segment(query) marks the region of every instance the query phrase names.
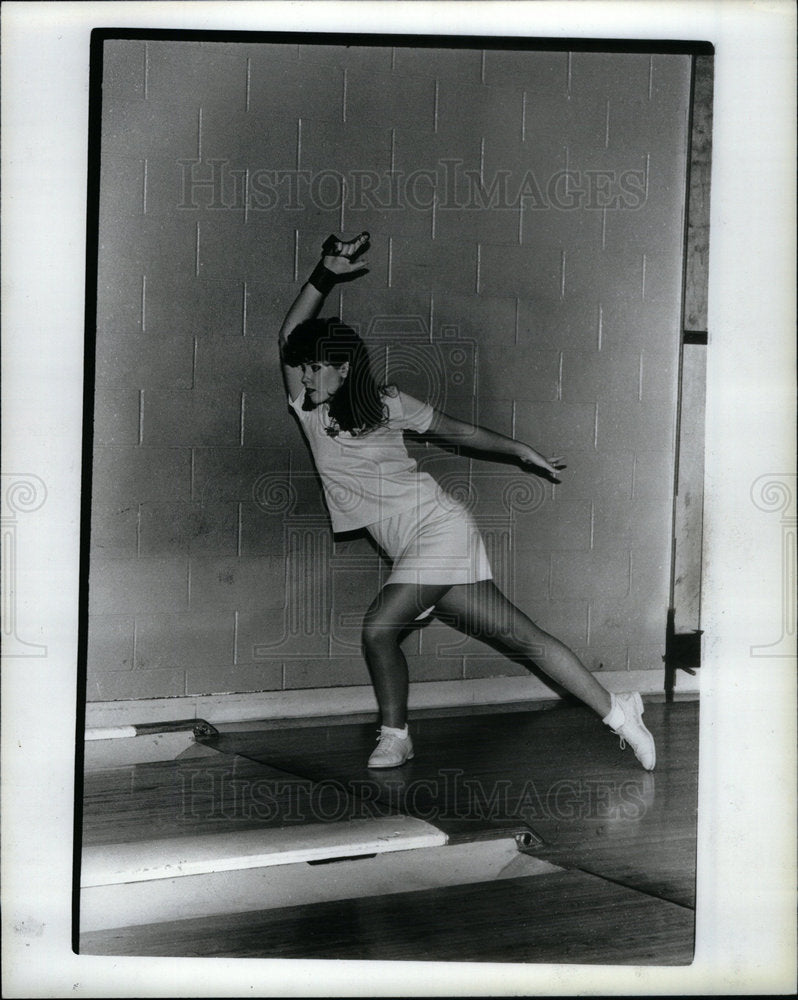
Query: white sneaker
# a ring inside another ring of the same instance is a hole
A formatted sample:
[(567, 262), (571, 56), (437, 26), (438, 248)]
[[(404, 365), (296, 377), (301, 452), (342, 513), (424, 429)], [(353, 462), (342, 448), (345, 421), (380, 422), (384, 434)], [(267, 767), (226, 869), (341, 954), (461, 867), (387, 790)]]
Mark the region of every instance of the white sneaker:
[(612, 707), (610, 712), (602, 721), (609, 726), (614, 733), (619, 736), (621, 749), (625, 749), (627, 743), (631, 746), (637, 758), (645, 769), (649, 771), (654, 770), (656, 759), (655, 743), (652, 735), (643, 722), (642, 717), (644, 710), (642, 699), (638, 692), (628, 692), (619, 694), (611, 694)]
[(377, 745), (368, 761), (368, 767), (373, 769), (399, 767), (414, 756), (413, 746), (409, 733), (402, 735), (401, 731), (382, 725)]

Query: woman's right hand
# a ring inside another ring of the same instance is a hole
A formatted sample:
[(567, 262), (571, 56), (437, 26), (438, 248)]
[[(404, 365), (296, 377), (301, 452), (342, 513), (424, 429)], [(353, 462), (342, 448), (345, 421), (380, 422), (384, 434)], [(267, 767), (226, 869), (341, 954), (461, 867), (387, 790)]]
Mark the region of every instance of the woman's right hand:
[(337, 240), (326, 240), (323, 250), (328, 250), (333, 243), (331, 251), (322, 257), (323, 266), (340, 277), (354, 277), (368, 270), (367, 261), (364, 256), (370, 245), (370, 237), (368, 232), (363, 232), (351, 241)]
[(534, 449), (529, 446), (519, 442), (519, 447), (517, 455), (523, 467), (532, 472), (542, 470), (551, 481), (560, 483), (559, 474), (566, 466), (561, 456), (546, 458)]

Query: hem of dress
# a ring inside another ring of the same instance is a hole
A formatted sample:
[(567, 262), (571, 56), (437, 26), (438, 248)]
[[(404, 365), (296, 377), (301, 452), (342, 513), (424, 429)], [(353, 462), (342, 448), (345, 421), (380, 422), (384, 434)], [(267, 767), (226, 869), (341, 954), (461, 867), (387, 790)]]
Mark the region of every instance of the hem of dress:
[(390, 573), (384, 584), (397, 583), (408, 583), (422, 586), (426, 585), (441, 586), (445, 585), (454, 586), (489, 581), (494, 579), (492, 573), (487, 575), (468, 575), (460, 573), (448, 574), (422, 574), (400, 571), (395, 574)]
[(366, 530), (375, 525), (391, 520), (400, 515), (419, 508), (430, 499), (439, 499), (436, 497), (426, 497), (405, 507), (396, 509), (382, 518), (352, 527), (337, 528), (332, 524), (332, 530), (334, 534), (342, 534)]

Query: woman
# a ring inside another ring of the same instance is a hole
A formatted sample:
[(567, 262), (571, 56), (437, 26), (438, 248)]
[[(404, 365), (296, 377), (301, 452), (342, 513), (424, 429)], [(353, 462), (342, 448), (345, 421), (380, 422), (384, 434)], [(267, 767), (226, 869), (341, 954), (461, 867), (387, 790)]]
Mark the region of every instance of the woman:
[(462, 631), (500, 646), (509, 655), (529, 658), (560, 685), (589, 705), (621, 740), (622, 749), (627, 741), (646, 770), (655, 768), (655, 740), (642, 721), (643, 704), (638, 692), (610, 694), (565, 644), (543, 631), (501, 593), (494, 583), (482, 539), (468, 511), (443, 492), (431, 475), (419, 472), (403, 443), (403, 432), (429, 433), (447, 442), (519, 461), (524, 468), (555, 480), (564, 466), (559, 457), (547, 458), (524, 443), (452, 418), (390, 386), (376, 385), (364, 346), (357, 334), (339, 321), (317, 319), (327, 293), (338, 283), (364, 275), (369, 236), (366, 232), (349, 242), (330, 237), (324, 244), (320, 261), (288, 311), (278, 336), (289, 403), (306, 435), (322, 482), (334, 532), (365, 528), (392, 561), (392, 573), (366, 612), (363, 629), (363, 648), (381, 714), (380, 737), (367, 765), (371, 768), (398, 767), (414, 756), (413, 744), (407, 728), (408, 667), (399, 642), (407, 628), (433, 611)]

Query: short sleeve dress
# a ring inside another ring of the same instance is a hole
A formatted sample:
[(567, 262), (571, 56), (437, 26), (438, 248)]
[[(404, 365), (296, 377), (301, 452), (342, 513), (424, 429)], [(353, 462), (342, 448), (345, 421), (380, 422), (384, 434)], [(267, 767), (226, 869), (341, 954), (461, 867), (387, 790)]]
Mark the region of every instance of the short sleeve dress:
[(409, 430), (422, 433), (429, 429), (434, 413), (432, 407), (400, 391), (388, 389), (383, 396), (387, 417), (384, 424), (360, 435), (341, 430), (332, 424), (327, 403), (305, 411), (302, 394), (289, 402), (303, 429), (323, 485), (325, 498), (335, 533), (365, 528), (393, 563), (387, 583), (440, 584), (465, 584), (493, 578), (481, 535), (469, 511), (443, 490), (433, 477), (419, 469), (405, 447), (403, 432)]

